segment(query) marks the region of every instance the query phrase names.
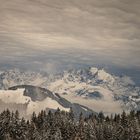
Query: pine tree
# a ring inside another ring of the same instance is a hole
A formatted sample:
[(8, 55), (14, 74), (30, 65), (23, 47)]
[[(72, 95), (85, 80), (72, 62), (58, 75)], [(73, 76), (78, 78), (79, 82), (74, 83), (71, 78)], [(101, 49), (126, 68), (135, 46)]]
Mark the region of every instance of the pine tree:
[(128, 121), (127, 116), (124, 110), (121, 115), (121, 123), (123, 127), (128, 127)]
[(74, 113), (72, 109), (72, 108), (71, 106), (69, 113), (69, 117), (71, 121), (74, 121)]
[(103, 113), (104, 112), (100, 112), (98, 115), (99, 121), (102, 123), (104, 121), (105, 117)]

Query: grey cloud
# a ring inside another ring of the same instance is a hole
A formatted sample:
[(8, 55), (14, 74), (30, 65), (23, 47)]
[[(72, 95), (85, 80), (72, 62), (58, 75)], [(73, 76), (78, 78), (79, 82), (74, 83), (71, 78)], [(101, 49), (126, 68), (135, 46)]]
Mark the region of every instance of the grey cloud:
[(33, 67), (33, 68), (42, 66), (45, 70), (45, 65), (53, 63), (50, 67), (58, 66), (63, 67), (68, 63), (73, 65), (96, 64), (111, 64), (120, 67), (136, 67), (140, 69), (140, 46), (139, 48), (140, 40), (140, 9), (139, 11), (140, 4), (140, 0), (69, 0), (4, 0), (0, 0), (1, 3), (0, 8), (0, 57), (1, 55), (0, 64), (6, 63), (19, 66)]

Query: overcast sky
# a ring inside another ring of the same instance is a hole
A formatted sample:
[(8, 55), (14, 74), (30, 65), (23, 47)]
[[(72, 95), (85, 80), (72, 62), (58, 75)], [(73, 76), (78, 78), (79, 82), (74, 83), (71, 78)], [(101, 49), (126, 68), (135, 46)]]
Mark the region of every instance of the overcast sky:
[[(52, 72), (52, 70), (56, 71), (60, 68), (70, 67), (78, 65), (80, 66), (85, 65), (100, 65), (124, 69), (136, 69), (139, 74), (140, 66), (140, 0), (0, 0), (0, 67), (18, 67), (32, 69), (41, 69)], [(136, 75), (135, 70), (130, 72)]]

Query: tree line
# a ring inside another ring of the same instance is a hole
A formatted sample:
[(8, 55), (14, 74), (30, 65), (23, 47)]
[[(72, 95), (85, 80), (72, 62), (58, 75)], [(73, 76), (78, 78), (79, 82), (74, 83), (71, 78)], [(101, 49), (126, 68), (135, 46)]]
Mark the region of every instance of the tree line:
[(102, 112), (98, 113), (98, 115), (92, 114), (87, 117), (84, 117), (82, 113), (80, 114), (78, 119), (76, 118), (75, 117), (72, 109), (71, 108), (69, 112), (62, 111), (58, 108), (54, 113), (50, 110), (47, 114), (47, 112), (43, 110), (38, 114), (37, 115), (34, 111), (33, 113), (30, 120), (26, 120), (25, 118), (21, 118), (18, 111), (14, 112), (10, 112), (8, 109), (0, 113), (0, 140), (140, 140), (140, 111), (130, 111), (130, 113), (126, 113), (124, 110), (121, 114), (117, 114), (109, 116), (105, 116)]

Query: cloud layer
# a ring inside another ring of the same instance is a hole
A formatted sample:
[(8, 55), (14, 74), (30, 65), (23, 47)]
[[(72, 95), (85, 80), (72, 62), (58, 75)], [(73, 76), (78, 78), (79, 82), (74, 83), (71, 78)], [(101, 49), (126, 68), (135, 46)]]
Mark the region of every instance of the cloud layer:
[(139, 0), (91, 0), (5, 0), (0, 0), (0, 8), (0, 63), (2, 67), (4, 64), (18, 66), (41, 67), (44, 69), (49, 65), (54, 68), (54, 65), (58, 65), (62, 64), (64, 68), (66, 63), (70, 68), (70, 65), (95, 64), (108, 64), (126, 68), (135, 67), (140, 69), (140, 46), (139, 48), (140, 40), (140, 9), (139, 11), (140, 4)]

